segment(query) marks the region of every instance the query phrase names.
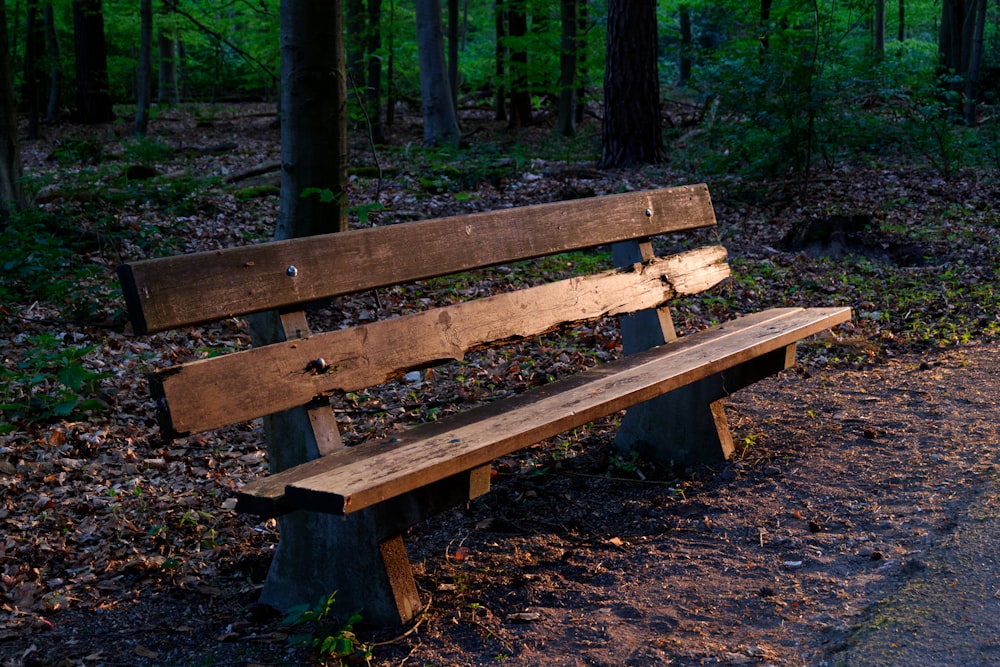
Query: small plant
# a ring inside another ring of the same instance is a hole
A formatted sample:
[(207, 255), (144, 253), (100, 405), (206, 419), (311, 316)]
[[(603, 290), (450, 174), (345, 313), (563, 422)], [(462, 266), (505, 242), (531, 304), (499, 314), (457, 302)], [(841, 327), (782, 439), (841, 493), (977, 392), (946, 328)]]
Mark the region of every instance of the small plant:
[(309, 631), (289, 637), (289, 641), (294, 644), (313, 647), (324, 660), (333, 659), (338, 666), (363, 660), (366, 664), (370, 664), (371, 654), (371, 645), (359, 641), (352, 628), (362, 619), (361, 614), (352, 614), (342, 626), (332, 611), (337, 591), (320, 598), (315, 605), (304, 604), (291, 608), (283, 621), (287, 625), (304, 628)]
[(82, 361), (97, 346), (63, 346), (57, 338), (49, 334), (44, 334), (31, 339), (32, 347), (23, 360), (12, 369), (0, 368), (0, 433), (14, 431), (16, 421), (45, 421), (67, 417), (79, 411), (101, 409), (106, 404), (93, 397), (104, 374), (87, 368)]

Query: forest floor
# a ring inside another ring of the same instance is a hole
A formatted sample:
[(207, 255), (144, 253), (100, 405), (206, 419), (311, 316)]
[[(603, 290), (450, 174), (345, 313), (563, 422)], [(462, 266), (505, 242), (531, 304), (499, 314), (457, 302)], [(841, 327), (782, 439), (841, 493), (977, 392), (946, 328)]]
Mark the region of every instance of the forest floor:
[[(946, 179), (920, 168), (877, 169), (853, 167), (829, 171), (807, 182), (709, 183), (737, 277), (711, 300), (679, 303), (674, 317), (682, 334), (718, 317), (775, 305), (852, 305), (856, 322), (800, 347), (800, 366), (733, 395), (726, 409), (739, 450), (729, 463), (711, 468), (671, 469), (616, 455), (611, 447), (612, 419), (498, 461), (492, 493), (413, 529), (405, 540), (427, 608), (403, 629), (353, 628), (374, 665), (817, 665), (878, 664), (849, 657), (868, 633), (899, 621), (881, 604), (936, 567), (969, 508), (995, 507), (1000, 497), (1000, 434), (996, 404), (1000, 360), (996, 300), (962, 301), (996, 280), (999, 180), (965, 173)], [(127, 332), (116, 304), (114, 268), (118, 261), (244, 243), (267, 236), (274, 223), (276, 196), (237, 198), (251, 180), (226, 178), (279, 158), (279, 139), (265, 108), (235, 107), (227, 110), (162, 112), (151, 128), (157, 141), (170, 147), (140, 201), (118, 208), (108, 202), (133, 187), (119, 176), (139, 162), (120, 148), (128, 142), (126, 125), (87, 130), (101, 149), (99, 163), (52, 159), (84, 130), (56, 125), (23, 148), (29, 176), (43, 179), (35, 201), (46, 211), (83, 211), (72, 232), (86, 243), (76, 261), (97, 269), (62, 302), (31, 297), (0, 306), (0, 356), (9, 370), (72, 364), (78, 350), (82, 373), (98, 373), (97, 400), (62, 418), (19, 419), (0, 442), (0, 665), (211, 665), (320, 664), (315, 652), (289, 642), (291, 636), (326, 637), (321, 627), (285, 625), (281, 615), (255, 603), (278, 534), (273, 523), (233, 513), (232, 490), (267, 471), (258, 423), (165, 443), (159, 438), (141, 370), (248, 344), (244, 325), (232, 322), (140, 339)], [(429, 182), (430, 167), (406, 167), (409, 147), (383, 157), (384, 179), (355, 178), (352, 200), (381, 202), (366, 225), (681, 183), (670, 166), (598, 173), (588, 151), (575, 161), (508, 157), (507, 151), (551, 138), (548, 127), (514, 135), (483, 120), (479, 137), (491, 136), (504, 174), (456, 185), (471, 166)], [(421, 417), (423, 406), (449, 395), (447, 371), (416, 386), (401, 382), (338, 406), (338, 417), (352, 438)], [(896, 236), (854, 246), (841, 233), (830, 248), (780, 249), (794, 223), (862, 212)], [(517, 385), (526, 359), (544, 369), (554, 361), (539, 345), (525, 345), (492, 370), (493, 379)], [(106, 197), (65, 185), (74, 171), (106, 170)], [(167, 205), (162, 193), (191, 175), (217, 177), (213, 184)], [(360, 296), (340, 304), (344, 321), (366, 319), (372, 305)], [(613, 323), (598, 323), (587, 336), (615, 351)], [(927, 285), (921, 301), (893, 297), (893, 285)], [(957, 610), (956, 636), (985, 631)], [(399, 146), (420, 144), (413, 125), (397, 129)], [(29, 387), (38, 405), (53, 388), (40, 381)], [(1000, 638), (981, 634), (976, 641), (995, 648)], [(920, 336), (921, 323), (934, 321), (934, 336)], [(358, 163), (370, 161), (360, 145), (353, 149)], [(39, 362), (40, 350), (63, 360)]]

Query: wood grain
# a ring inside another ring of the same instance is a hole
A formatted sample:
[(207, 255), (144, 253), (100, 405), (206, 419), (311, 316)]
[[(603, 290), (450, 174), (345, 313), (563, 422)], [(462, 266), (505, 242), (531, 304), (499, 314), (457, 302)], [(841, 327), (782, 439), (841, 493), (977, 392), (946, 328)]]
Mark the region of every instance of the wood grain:
[(297, 239), (127, 263), (117, 269), (131, 322), (138, 335), (261, 311), (298, 306), (320, 299), (508, 262), (670, 232), (714, 226), (715, 218), (707, 187), (703, 184), (529, 206)]
[(150, 378), (156, 395), (165, 398), (169, 409), (160, 423), (166, 435), (181, 435), (235, 423), (305, 404), (318, 395), (333, 391), (354, 391), (370, 387), (414, 369), (424, 368), (446, 360), (460, 360), (470, 351), (503, 342), (531, 338), (565, 325), (655, 307), (678, 295), (699, 293), (730, 276), (724, 247), (714, 245), (618, 270), (555, 282), (348, 329), (333, 331), (170, 368)]
[(414, 429), (396, 438), (365, 443), (255, 482), (240, 490), (238, 509), (249, 512), (277, 505), (334, 513), (350, 513), (472, 467), (480, 466), (502, 455), (621, 410), (790, 344), (850, 319), (850, 308), (788, 308), (763, 311), (680, 339), (673, 343), (635, 354), (513, 398), (459, 414), (452, 420)]

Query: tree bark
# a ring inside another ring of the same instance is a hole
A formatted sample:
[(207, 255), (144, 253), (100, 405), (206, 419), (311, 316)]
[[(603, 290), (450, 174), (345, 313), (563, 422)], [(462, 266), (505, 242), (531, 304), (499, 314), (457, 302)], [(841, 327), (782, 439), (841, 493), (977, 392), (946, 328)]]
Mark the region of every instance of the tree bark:
[(158, 73), (158, 100), (159, 104), (174, 105), (179, 104), (179, 93), (177, 72), (176, 43), (171, 31), (161, 28), (158, 34), (158, 58), (159, 62)]
[(424, 129), (424, 145), (429, 146), (459, 146), (460, 134), (451, 89), (448, 81), (447, 68), (444, 55), (444, 43), (441, 6), (439, 0), (416, 0), (416, 13), (418, 49)]
[(495, 85), (494, 108), (494, 121), (507, 121), (506, 104), (507, 83), (506, 78), (506, 69), (507, 49), (505, 45), (506, 37), (506, 11), (503, 0), (495, 0), (494, 9), (495, 35), (495, 69), (494, 73)]
[(27, 32), (24, 65), (24, 71), (23, 98), (27, 103), (29, 115), (28, 134), (28, 140), (39, 139), (39, 129), (41, 110), (41, 93), (43, 82), (41, 63), (44, 52), (44, 26), (38, 4), (38, 0), (29, 0), (27, 4), (27, 14), (26, 18)]
[(454, 104), (457, 110), (459, 89), (459, 48), (460, 34), (459, 5), (458, 0), (448, 0), (448, 80)]
[(347, 98), (345, 53), (341, 2), (299, 2), (284, 0), (281, 5), (281, 106), (282, 182), (276, 238), (285, 239), (347, 230), (345, 191), (347, 180), (346, 102)]
[(678, 9), (679, 17), (680, 44), (678, 85), (683, 87), (687, 85), (690, 78), (692, 63), (691, 59), (692, 39), (691, 17), (690, 6), (686, 4), (681, 4)]
[(876, 63), (880, 63), (883, 61), (885, 52), (885, 0), (875, 0), (874, 5), (873, 28), (873, 58)]
[(55, 24), (54, 13), (51, 3), (46, 3), (43, 9), (47, 49), (51, 63), (50, 72), (50, 87), (46, 117), (47, 121), (54, 121), (57, 115), (59, 103), (59, 89), (61, 80), (60, 59), (60, 51)]
[(608, 8), (607, 52), (604, 85), (604, 116), (602, 126), (602, 155), (599, 168), (609, 168), (660, 163), (666, 158), (663, 146), (657, 61), (656, 0), (610, 0)]
[(385, 144), (385, 132), (382, 121), (381, 106), (382, 88), (381, 27), (381, 0), (368, 0), (368, 25), (366, 35), (367, 65), (367, 83), (365, 96), (369, 117), (371, 137), (374, 144)]
[(558, 131), (564, 136), (574, 136), (576, 129), (575, 116), (577, 76), (576, 78), (578, 48), (579, 48), (577, 17), (577, 0), (561, 0), (561, 15), (560, 92), (558, 115)]
[(965, 103), (963, 113), (966, 123), (973, 128), (977, 123), (977, 114), (976, 105), (980, 92), (978, 88), (983, 49), (983, 43), (986, 19), (986, 0), (977, 0), (975, 8), (975, 24), (969, 63), (967, 69), (965, 97)]
[[(0, 230), (9, 226), (11, 214), (24, 206), (23, 192), (21, 187), (22, 167), (17, 139), (17, 115), (14, 96), (13, 77), (8, 31), (3, 29), (0, 33)], [(0, 2), (0, 26), (7, 26), (5, 6)]]
[(531, 97), (528, 74), (528, 52), (523, 42), (528, 32), (528, 19), (525, 0), (509, 0), (507, 16), (507, 32), (515, 46), (509, 49), (510, 88), (510, 104), (508, 126), (513, 129), (530, 125), (532, 120)]
[(72, 4), (74, 27), (77, 88), (77, 119), (83, 123), (101, 123), (113, 121), (114, 117), (107, 70), (107, 56), (101, 0), (74, 0)]
[(133, 133), (138, 136), (144, 136), (147, 131), (150, 105), (152, 66), (152, 45), (153, 25), (152, 0), (140, 0), (140, 51), (138, 67), (136, 112)]

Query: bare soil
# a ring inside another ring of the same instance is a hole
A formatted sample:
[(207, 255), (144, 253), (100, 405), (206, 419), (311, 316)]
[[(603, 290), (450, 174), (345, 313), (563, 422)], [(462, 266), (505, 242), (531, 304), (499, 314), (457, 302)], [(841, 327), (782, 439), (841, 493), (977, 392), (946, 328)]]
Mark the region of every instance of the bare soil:
[[(735, 394), (726, 408), (740, 450), (730, 462), (713, 468), (671, 469), (620, 456), (611, 448), (612, 423), (601, 423), (497, 462), (492, 493), (413, 529), (406, 542), (427, 607), (414, 623), (398, 629), (355, 627), (374, 665), (836, 665), (877, 619), (877, 605), (926, 571), (931, 553), (948, 546), (958, 519), (972, 503), (995, 497), (999, 439), (996, 409), (1000, 344), (987, 339), (948, 349), (882, 354), (875, 363), (825, 365), (822, 343), (804, 345), (803, 365)], [(273, 525), (231, 513), (225, 491), (265, 469), (258, 428), (238, 429), (176, 443), (161, 443), (151, 433), (150, 407), (135, 366), (125, 364), (112, 412), (83, 423), (50, 425), (6, 438), (0, 488), (5, 493), (7, 544), (0, 552), (4, 569), (0, 655), (1, 665), (213, 665), (318, 664), (313, 652), (290, 645), (289, 636), (303, 630), (284, 625), (280, 615), (255, 603), (276, 535)], [(107, 489), (142, 478), (152, 510), (122, 503), (117, 515), (101, 503)], [(119, 333), (80, 327), (80, 333), (118, 351), (137, 344)], [(46, 326), (23, 317), (6, 321), (0, 340), (14, 341), (15, 330)], [(95, 492), (69, 491), (73, 479), (97, 474), (105, 470)], [(145, 523), (158, 510), (174, 543)], [(205, 510), (199, 522), (170, 514), (174, 507)], [(193, 335), (225, 338), (244, 334), (212, 330)], [(75, 447), (72, 458), (45, 458), (64, 447)], [(58, 467), (71, 459), (77, 468), (60, 478)], [(156, 345), (190, 346), (192, 341), (171, 338)], [(88, 540), (67, 539), (86, 527), (94, 533)], [(63, 504), (73, 520), (52, 522)], [(272, 136), (259, 158), (275, 157)], [(115, 519), (113, 529), (91, 525)]]

